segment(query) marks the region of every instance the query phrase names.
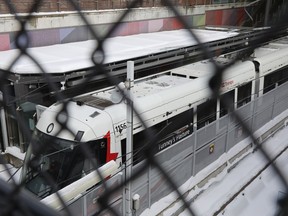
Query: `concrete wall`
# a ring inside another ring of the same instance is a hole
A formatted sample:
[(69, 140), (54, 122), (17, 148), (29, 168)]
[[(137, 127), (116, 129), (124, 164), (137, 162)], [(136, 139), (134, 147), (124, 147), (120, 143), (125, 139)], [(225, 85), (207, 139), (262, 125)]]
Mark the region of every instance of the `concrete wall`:
[[(60, 12), (34, 13), (32, 17), (27, 23), (25, 27), (30, 40), (30, 47), (45, 46), (49, 45), (94, 39), (91, 35), (91, 31), (95, 31), (99, 36), (104, 36), (110, 28), (112, 23), (117, 23), (120, 16), (127, 10), (123, 9), (116, 10), (106, 10), (85, 12), (84, 15), (92, 28), (88, 29), (82, 19), (77, 12)], [(184, 28), (172, 11), (165, 7), (153, 7), (151, 8), (142, 8), (132, 9), (130, 13), (123, 19), (111, 36), (121, 36), (135, 34), (179, 29)], [(198, 27), (206, 25), (240, 25), (245, 18), (244, 8), (242, 4), (228, 4), (226, 5), (207, 6), (181, 7), (177, 8), (190, 27)], [(16, 48), (15, 43), (15, 39), (20, 28), (18, 22), (13, 15), (5, 14), (7, 15), (0, 15), (0, 51), (12, 49)], [(25, 18), (25, 14), (20, 14), (19, 18)]]

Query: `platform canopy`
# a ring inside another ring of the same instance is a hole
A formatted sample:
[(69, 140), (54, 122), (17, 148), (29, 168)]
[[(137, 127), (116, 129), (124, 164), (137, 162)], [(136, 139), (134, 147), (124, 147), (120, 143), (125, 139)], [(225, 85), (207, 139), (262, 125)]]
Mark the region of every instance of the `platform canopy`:
[[(116, 62), (149, 55), (184, 47), (192, 46), (197, 44), (196, 40), (192, 38), (190, 33), (186, 30), (181, 30), (165, 31), (152, 33), (148, 33), (126, 36), (120, 36), (106, 39), (104, 45), (104, 49), (105, 55), (104, 64)], [(94, 65), (91, 59), (91, 57), (98, 44), (96, 40), (85, 41), (47, 46), (42, 47), (28, 48), (27, 52), (39, 63), (45, 72), (58, 74), (87, 69)], [(4, 51), (0, 52), (0, 68), (5, 70), (10, 69), (11, 72), (17, 74), (38, 74), (42, 72), (37, 65), (26, 56), (23, 56), (10, 68), (11, 64), (19, 54), (19, 50), (14, 49), (12, 50)], [(192, 30), (198, 37), (202, 43), (210, 42), (227, 38), (237, 35), (239, 33), (228, 31), (204, 30), (198, 29)]]

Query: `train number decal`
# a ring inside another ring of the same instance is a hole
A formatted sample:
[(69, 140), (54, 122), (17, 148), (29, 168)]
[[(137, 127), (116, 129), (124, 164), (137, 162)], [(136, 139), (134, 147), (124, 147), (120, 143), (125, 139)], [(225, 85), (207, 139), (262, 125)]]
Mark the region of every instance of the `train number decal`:
[(124, 129), (127, 129), (127, 127), (126, 123), (121, 123), (123, 124), (120, 124), (116, 126), (115, 127), (116, 132), (119, 132), (121, 134)]

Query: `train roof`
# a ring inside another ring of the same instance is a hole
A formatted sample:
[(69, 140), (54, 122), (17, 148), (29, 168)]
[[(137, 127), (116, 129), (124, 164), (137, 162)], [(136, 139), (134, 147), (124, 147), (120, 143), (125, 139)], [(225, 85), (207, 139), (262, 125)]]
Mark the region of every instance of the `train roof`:
[[(207, 85), (209, 79), (215, 72), (211, 70), (212, 64), (211, 60), (206, 60), (167, 71), (136, 80), (132, 89), (134, 105), (138, 112), (143, 118), (147, 125), (151, 125), (156, 124), (177, 114), (200, 104), (211, 97), (211, 91)], [(113, 129), (112, 125), (117, 125), (126, 120), (126, 104), (121, 94), (117, 92), (118, 88), (114, 87), (111, 87), (85, 94), (74, 98), (68, 102), (67, 110), (70, 118), (69, 123), (71, 127), (78, 129), (82, 127), (83, 131), (87, 131), (85, 139), (93, 133), (98, 137), (104, 136), (107, 131)], [(221, 89), (222, 93), (229, 91), (239, 86), (255, 79), (254, 64), (250, 61), (237, 63), (225, 71)], [(37, 125), (38, 130), (46, 131), (50, 123), (55, 121), (55, 116), (62, 108), (58, 102), (45, 110), (41, 116)], [(58, 136), (64, 138), (66, 137), (75, 138), (65, 132)], [(119, 87), (125, 91), (124, 83), (120, 83)], [(135, 120), (137, 127), (141, 124)], [(98, 125), (94, 132), (95, 125)], [(112, 124), (107, 123), (112, 120)], [(188, 72), (184, 78), (185, 72)], [(57, 124), (57, 128), (61, 127)]]
[(288, 65), (288, 60), (287, 62), (288, 56), (288, 37), (283, 37), (264, 46), (256, 49), (254, 55), (254, 61), (258, 62), (259, 64), (259, 71), (261, 75), (263, 75), (271, 73), (275, 71)]
[(256, 49), (255, 48), (254, 54), (254, 58), (262, 58), (264, 56), (269, 55), (274, 52), (276, 52), (280, 50), (284, 49), (288, 47), (288, 37), (282, 37), (267, 44)]
[[(214, 67), (213, 63), (209, 60), (205, 60), (187, 65), (174, 69), (167, 71), (154, 75), (149, 76), (135, 81), (134, 86), (132, 90), (134, 98), (142, 98), (154, 94), (158, 94), (162, 91), (178, 87), (184, 89), (188, 86), (193, 86), (193, 89), (197, 90), (207, 88), (207, 81), (214, 73)], [(74, 98), (74, 100), (103, 110), (104, 109), (114, 104), (115, 103), (119, 103), (122, 99), (121, 93), (119, 91), (117, 87), (112, 87), (90, 93)], [(237, 62), (231, 67), (226, 70), (224, 79), (236, 79), (235, 77), (245, 76), (249, 77), (247, 81), (253, 80), (255, 75), (254, 70), (254, 64), (248, 61), (246, 62)], [(230, 60), (223, 58), (217, 58), (216, 61), (221, 64), (225, 64)], [(118, 87), (122, 89), (126, 89), (124, 83), (121, 83)], [(222, 92), (225, 92), (229, 90), (229, 88), (222, 88)], [(235, 80), (234, 85), (236, 85), (236, 80)]]
[[(188, 46), (196, 45), (196, 42), (191, 36), (187, 30), (180, 30), (166, 31), (140, 34), (135, 35), (114, 37), (106, 39), (103, 47), (105, 54), (105, 64), (135, 58)], [(86, 41), (54, 45), (42, 47), (28, 48), (27, 52), (37, 60), (43, 68), (46, 73), (63, 73), (86, 69), (94, 65), (91, 59), (92, 54), (97, 45), (97, 41), (93, 40)], [(0, 69), (9, 70), (14, 73), (21, 74), (38, 74), (43, 72), (26, 56), (23, 56), (13, 64), (12, 68), (9, 69), (10, 66), (17, 57), (20, 51), (15, 49), (16, 50), (0, 51)], [(223, 39), (237, 35), (238, 33), (227, 31), (228, 32), (207, 30), (195, 29), (193, 31), (203, 43)]]

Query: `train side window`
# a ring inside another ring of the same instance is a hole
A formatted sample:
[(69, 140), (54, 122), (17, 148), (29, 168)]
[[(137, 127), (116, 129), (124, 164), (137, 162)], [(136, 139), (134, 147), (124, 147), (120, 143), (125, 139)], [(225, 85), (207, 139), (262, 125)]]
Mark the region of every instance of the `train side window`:
[(62, 187), (63, 187), (70, 184), (75, 181), (81, 178), (82, 174), (82, 171), (84, 167), (85, 156), (81, 150), (82, 149), (77, 149), (76, 151), (75, 149), (71, 155), (69, 155), (71, 159), (69, 164), (70, 165), (66, 164), (66, 168), (62, 168), (67, 172), (68, 171), (70, 172), (66, 173), (65, 181), (62, 183)]
[[(233, 111), (234, 107), (235, 95), (235, 90), (231, 90), (233, 91), (230, 91), (222, 95), (221, 94), (220, 109), (220, 117), (221, 117), (227, 114), (232, 111)], [(224, 106), (223, 102), (221, 101), (231, 101), (232, 104), (229, 104), (230, 107), (228, 107)]]
[[(121, 147), (122, 161), (123, 165), (126, 161), (126, 138), (122, 140), (121, 141)], [(134, 141), (133, 144), (134, 145)], [(134, 146), (133, 147), (134, 150)]]
[(146, 132), (145, 130), (138, 133), (133, 136), (133, 165), (135, 165), (139, 163), (140, 162), (145, 159), (145, 155), (144, 150), (147, 144), (149, 144), (149, 140), (147, 140), (146, 134), (147, 130)]
[[(149, 142), (149, 140), (147, 140), (146, 131), (144, 130), (133, 135), (133, 165), (135, 165), (145, 159), (143, 149), (144, 151), (145, 147)], [(148, 129), (153, 131), (153, 134), (156, 134), (162, 131), (165, 133), (167, 132), (164, 130), (167, 123), (168, 122), (164, 121), (159, 123), (158, 124), (151, 127)], [(126, 153), (126, 139), (125, 139), (121, 141), (122, 155), (123, 155), (122, 160), (123, 163), (125, 163), (126, 159), (126, 155), (130, 156), (129, 155), (129, 153)]]
[(285, 69), (281, 71), (280, 79), (278, 83), (280, 84), (278, 85), (280, 85), (288, 81), (288, 71), (286, 67)]
[(185, 126), (191, 126), (193, 123), (193, 109), (190, 109), (177, 115), (173, 117), (168, 119), (167, 122), (169, 125), (166, 130), (167, 131), (166, 135), (179, 129)]
[(212, 122), (216, 120), (216, 100), (213, 99), (212, 101), (211, 99), (201, 104), (197, 107), (197, 129), (199, 129)]
[(237, 107), (238, 108), (246, 104), (251, 101), (251, 94), (252, 86), (252, 82), (250, 82), (246, 84), (239, 87), (238, 90)]
[[(155, 125), (150, 128), (153, 132), (153, 133), (158, 135), (158, 139), (156, 140), (162, 140), (166, 138), (167, 137), (171, 136), (172, 133), (186, 126), (190, 126), (190, 131), (192, 131), (193, 127), (192, 128), (193, 122), (193, 109), (188, 110)], [(137, 164), (138, 163), (144, 159), (143, 149), (148, 142), (150, 142), (146, 139), (145, 130), (133, 135), (133, 165)], [(156, 154), (159, 150), (158, 145), (156, 145), (154, 149), (154, 153)], [(121, 141), (122, 148), (123, 148), (124, 142), (126, 147), (126, 138), (125, 141)]]
[(276, 73), (268, 74), (268, 75), (264, 77), (264, 88), (263, 92), (264, 94), (272, 90), (276, 87), (276, 84), (279, 79), (279, 73), (275, 72)]
[(104, 139), (100, 139), (87, 142), (88, 148), (91, 153), (92, 159), (96, 159), (96, 162), (98, 167), (101, 166), (106, 163), (107, 147), (107, 140), (105, 137)]
[(272, 90), (278, 85), (280, 85), (288, 81), (288, 75), (287, 68), (286, 68), (279, 71), (273, 73), (266, 76), (265, 75), (264, 82), (264, 94)]

